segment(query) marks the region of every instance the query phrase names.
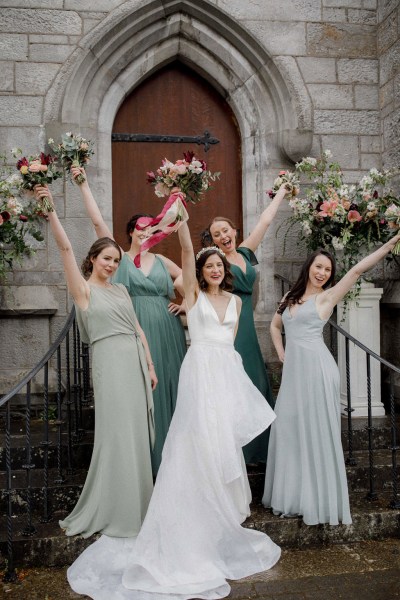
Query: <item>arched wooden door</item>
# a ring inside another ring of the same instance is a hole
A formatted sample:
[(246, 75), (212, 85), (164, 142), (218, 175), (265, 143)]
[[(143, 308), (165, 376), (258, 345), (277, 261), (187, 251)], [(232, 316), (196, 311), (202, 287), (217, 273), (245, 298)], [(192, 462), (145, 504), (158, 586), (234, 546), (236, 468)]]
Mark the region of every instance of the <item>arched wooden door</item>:
[[(240, 136), (232, 110), (217, 91), (207, 82), (183, 64), (177, 62), (160, 69), (130, 94), (122, 104), (115, 118), (113, 133), (145, 134), (197, 136), (208, 130), (220, 142), (205, 152), (204, 146), (195, 143), (137, 142), (112, 141), (113, 192), (113, 228), (116, 239), (125, 249), (129, 247), (124, 227), (133, 214), (142, 213), (159, 214), (165, 200), (155, 197), (154, 187), (146, 182), (146, 171), (155, 170), (160, 166), (162, 158), (166, 157), (173, 162), (182, 156), (184, 151), (191, 150), (200, 158), (206, 161), (210, 171), (221, 171), (221, 177), (205, 195), (203, 200), (195, 205), (189, 204), (190, 225), (195, 251), (200, 247), (200, 233), (214, 216), (221, 215), (229, 217), (242, 229), (241, 176)], [(177, 235), (172, 235), (153, 249), (180, 264), (180, 250)]]

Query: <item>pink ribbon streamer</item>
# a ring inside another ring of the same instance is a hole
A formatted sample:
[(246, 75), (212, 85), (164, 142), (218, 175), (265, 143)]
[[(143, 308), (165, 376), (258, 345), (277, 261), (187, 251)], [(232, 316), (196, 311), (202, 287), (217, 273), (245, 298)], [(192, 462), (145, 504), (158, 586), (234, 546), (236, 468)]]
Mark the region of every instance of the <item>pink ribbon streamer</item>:
[(186, 202), (182, 192), (178, 191), (170, 195), (160, 214), (156, 218), (146, 217), (140, 217), (137, 222), (135, 228), (140, 231), (146, 229), (150, 236), (141, 242), (140, 252), (134, 257), (134, 263), (136, 267), (140, 268), (140, 253), (148, 249), (157, 244), (179, 228), (182, 223), (188, 220), (188, 214), (186, 210)]

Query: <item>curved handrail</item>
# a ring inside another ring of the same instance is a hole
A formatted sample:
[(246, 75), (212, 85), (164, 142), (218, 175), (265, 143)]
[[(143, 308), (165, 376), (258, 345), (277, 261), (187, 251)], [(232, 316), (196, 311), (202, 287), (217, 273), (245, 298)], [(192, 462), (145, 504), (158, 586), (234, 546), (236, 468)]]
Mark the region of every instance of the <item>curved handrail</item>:
[(65, 338), (70, 329), (75, 317), (75, 307), (73, 307), (62, 330), (56, 339), (42, 358), (30, 372), (4, 396), (0, 400), (0, 408), (6, 404), (14, 395), (21, 391), (22, 388), (29, 383), (34, 376), (39, 372), (52, 356)]
[[(383, 364), (396, 372), (400, 374), (400, 367), (397, 367), (385, 359), (380, 356), (361, 342), (355, 338), (331, 319), (327, 322), (335, 329), (345, 337), (365, 352)], [(275, 278), (291, 286), (290, 280), (283, 276), (279, 274), (275, 274)]]

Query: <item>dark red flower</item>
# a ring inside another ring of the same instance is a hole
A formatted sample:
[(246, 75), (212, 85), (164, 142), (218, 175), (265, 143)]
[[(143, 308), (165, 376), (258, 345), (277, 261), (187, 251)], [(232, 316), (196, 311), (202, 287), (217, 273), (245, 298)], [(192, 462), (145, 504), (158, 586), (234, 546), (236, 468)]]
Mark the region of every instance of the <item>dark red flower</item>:
[(186, 151), (188, 152), (184, 152), (183, 155), (186, 162), (191, 163), (192, 160), (194, 156), (194, 152), (190, 151)]
[(275, 194), (272, 189), (268, 189), (270, 190), (266, 190), (266, 193), (272, 200), (275, 196)]
[(376, 199), (378, 198), (378, 193), (376, 189), (373, 194), (373, 198)]
[(8, 211), (4, 211), (0, 213), (1, 217), (2, 217), (4, 222), (8, 221), (11, 217), (11, 213)]
[(149, 171), (151, 172), (146, 172), (147, 178), (147, 182), (152, 184), (153, 183), (156, 181), (156, 177), (153, 171)]
[(19, 171), (21, 167), (24, 166), (29, 166), (29, 163), (26, 157), (22, 157), (24, 158), (19, 159), (16, 165), (16, 166)]
[(200, 164), (201, 163), (203, 171), (206, 171), (207, 167), (207, 165), (205, 161), (201, 159), (199, 159)]
[(21, 214), (19, 217), (19, 220), (23, 222), (27, 222), (28, 221), (28, 217), (24, 215)]
[(51, 155), (50, 154), (46, 155), (42, 152), (40, 154), (40, 158), (41, 164), (48, 165), (52, 164), (54, 161), (54, 157)]

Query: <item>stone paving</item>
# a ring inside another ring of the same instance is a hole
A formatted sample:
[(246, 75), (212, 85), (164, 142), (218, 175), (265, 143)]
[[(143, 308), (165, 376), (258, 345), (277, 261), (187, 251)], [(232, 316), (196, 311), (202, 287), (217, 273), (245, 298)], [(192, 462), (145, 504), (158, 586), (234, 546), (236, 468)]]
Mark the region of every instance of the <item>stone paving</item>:
[[(400, 538), (382, 541), (372, 541), (302, 550), (298, 549), (283, 549), (281, 560), (272, 570), (237, 582), (232, 582), (232, 591), (229, 597), (234, 600), (400, 600)], [(0, 598), (19, 600), (75, 600), (82, 597), (71, 591), (65, 578), (66, 568), (58, 568), (26, 569), (20, 573), (20, 581), (16, 584), (0, 584)]]

